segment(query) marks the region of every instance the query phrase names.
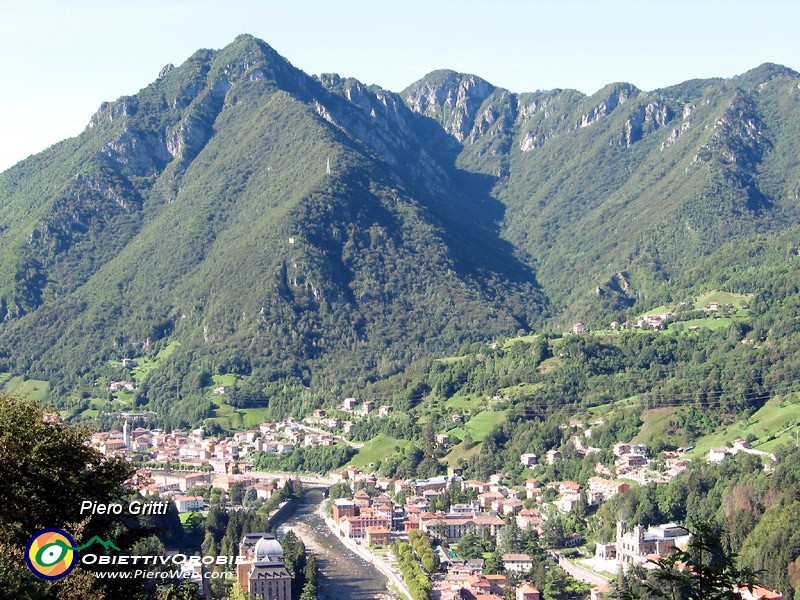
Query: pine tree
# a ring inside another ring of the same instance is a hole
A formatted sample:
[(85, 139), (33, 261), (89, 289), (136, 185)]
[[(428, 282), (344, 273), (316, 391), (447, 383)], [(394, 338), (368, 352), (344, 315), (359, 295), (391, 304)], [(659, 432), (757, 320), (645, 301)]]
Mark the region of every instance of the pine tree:
[(201, 549), (203, 556), (218, 556), (218, 548), (213, 535), (212, 531), (206, 531), (203, 541), (201, 545)]

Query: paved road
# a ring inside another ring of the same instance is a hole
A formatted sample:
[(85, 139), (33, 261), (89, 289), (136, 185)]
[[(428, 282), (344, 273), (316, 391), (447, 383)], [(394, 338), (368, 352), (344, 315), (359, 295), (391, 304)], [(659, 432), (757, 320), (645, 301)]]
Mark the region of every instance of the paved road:
[[(331, 435), (331, 432), (323, 429), (307, 425), (296, 423), (298, 428), (312, 433), (326, 435)], [(339, 435), (333, 435), (333, 439), (341, 442), (355, 449), (360, 449), (364, 447), (365, 443), (361, 442), (352, 442)]]
[(582, 567), (576, 565), (567, 560), (562, 554), (556, 552), (555, 555), (558, 561), (558, 565), (574, 578), (592, 585), (600, 585), (609, 583), (610, 579)]

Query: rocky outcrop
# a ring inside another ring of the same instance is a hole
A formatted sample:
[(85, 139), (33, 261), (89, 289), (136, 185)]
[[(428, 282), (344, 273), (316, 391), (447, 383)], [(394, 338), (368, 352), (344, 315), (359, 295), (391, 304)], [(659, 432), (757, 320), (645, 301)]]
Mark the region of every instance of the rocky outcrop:
[(631, 98), (636, 97), (640, 91), (633, 86), (628, 84), (611, 84), (587, 100), (595, 105), (578, 119), (575, 124), (575, 128), (583, 128), (588, 127), (611, 114), (617, 107), (624, 104)]
[(439, 122), (445, 130), (457, 140), (463, 142), (472, 130), (478, 111), (486, 99), (497, 88), (477, 76), (457, 73), (453, 71), (437, 71), (428, 75), (420, 81), (405, 90), (402, 95), (407, 106), (414, 112), (433, 118)]
[(166, 147), (168, 152), (183, 163), (188, 163), (199, 153), (208, 141), (213, 133), (213, 123), (222, 110), (225, 103), (225, 97), (232, 84), (224, 78), (216, 81), (199, 97), (192, 104), (183, 119), (167, 140)]
[(624, 146), (629, 147), (642, 138), (646, 130), (656, 130), (672, 121), (674, 117), (674, 112), (668, 105), (659, 101), (655, 101), (645, 104), (641, 104), (634, 109), (625, 123), (622, 135), (619, 143)]
[(142, 177), (159, 173), (174, 157), (163, 137), (155, 132), (134, 130), (126, 127), (123, 131), (105, 145), (100, 152), (108, 158), (119, 170), (127, 176), (137, 176)]

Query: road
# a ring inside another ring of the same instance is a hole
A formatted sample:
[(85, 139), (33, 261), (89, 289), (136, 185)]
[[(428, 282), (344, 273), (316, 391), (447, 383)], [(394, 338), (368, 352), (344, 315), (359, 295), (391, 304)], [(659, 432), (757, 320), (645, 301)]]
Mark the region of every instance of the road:
[[(294, 424), (300, 429), (312, 433), (320, 435), (331, 435), (331, 432), (308, 425), (297, 423)], [(364, 447), (365, 443), (361, 442), (352, 442), (341, 436), (337, 435), (333, 435), (333, 439), (342, 443), (355, 449), (360, 449)]]
[(553, 555), (558, 561), (558, 565), (571, 576), (579, 580), (592, 585), (600, 585), (609, 583), (610, 579), (607, 578), (588, 569), (576, 565), (567, 560), (560, 552), (554, 552)]

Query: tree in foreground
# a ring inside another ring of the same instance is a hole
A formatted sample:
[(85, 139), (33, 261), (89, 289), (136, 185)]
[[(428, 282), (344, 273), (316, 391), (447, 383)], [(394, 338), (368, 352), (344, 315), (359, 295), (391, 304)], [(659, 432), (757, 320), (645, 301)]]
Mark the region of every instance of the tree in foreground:
[(63, 579), (51, 582), (38, 579), (27, 569), (24, 558), (25, 548), (30, 537), (40, 529), (57, 527), (71, 533), (78, 544), (87, 542), (94, 536), (105, 538), (113, 537), (118, 546), (132, 540), (129, 530), (113, 515), (81, 515), (80, 507), (83, 500), (104, 504), (124, 501), (124, 483), (133, 471), (124, 461), (107, 459), (85, 443), (89, 432), (60, 423), (47, 423), (43, 411), (34, 401), (0, 395), (0, 486), (0, 592), (0, 596), (19, 600), (61, 598), (72, 600), (104, 598), (135, 598), (142, 588), (133, 581), (98, 579), (88, 570), (80, 566)]
[(635, 571), (639, 574), (624, 578), (622, 586), (616, 596), (625, 600), (649, 600), (658, 599), (681, 600), (741, 600), (741, 595), (735, 590), (740, 587), (752, 589), (756, 578), (756, 573), (749, 569), (738, 567), (736, 554), (726, 554), (723, 550), (719, 538), (707, 524), (696, 523), (692, 524), (692, 538), (686, 550), (678, 551), (655, 562), (656, 568), (645, 575), (642, 570)]

